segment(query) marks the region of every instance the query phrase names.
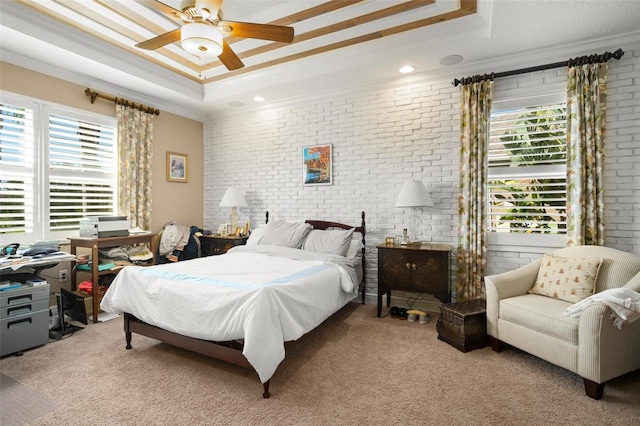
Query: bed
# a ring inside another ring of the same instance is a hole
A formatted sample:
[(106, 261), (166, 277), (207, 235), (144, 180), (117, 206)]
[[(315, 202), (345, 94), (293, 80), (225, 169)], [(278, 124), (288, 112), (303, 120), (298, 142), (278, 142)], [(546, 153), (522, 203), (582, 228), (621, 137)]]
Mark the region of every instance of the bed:
[(295, 342), (362, 293), (362, 304), (364, 300), (365, 213), (361, 212), (361, 225), (353, 226), (335, 222), (312, 220), (301, 222), (269, 221), (252, 233), (246, 245), (234, 247), (225, 254), (148, 267), (130, 266), (120, 271), (99, 305), (106, 312), (123, 314), (126, 348), (132, 349), (132, 333), (150, 337), (166, 343), (254, 370), (263, 384), (263, 397), (268, 399), (271, 378), (285, 356), (285, 346)]

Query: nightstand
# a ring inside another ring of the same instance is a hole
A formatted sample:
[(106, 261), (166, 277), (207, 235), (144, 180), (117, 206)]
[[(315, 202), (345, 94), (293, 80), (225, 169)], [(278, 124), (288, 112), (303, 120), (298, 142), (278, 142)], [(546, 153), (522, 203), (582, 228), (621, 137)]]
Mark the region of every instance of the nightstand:
[(229, 236), (212, 235), (208, 236), (204, 236), (200, 237), (201, 251), (203, 257), (207, 256), (224, 254), (233, 247), (240, 245), (245, 245), (248, 239), (248, 236), (243, 237)]
[(378, 299), (377, 316), (381, 317), (382, 297), (386, 292), (387, 298), (387, 307), (390, 307), (391, 290), (432, 294), (443, 303), (449, 302), (450, 282), (449, 260), (451, 247), (443, 244), (433, 244), (421, 243), (405, 245), (385, 244), (378, 245)]

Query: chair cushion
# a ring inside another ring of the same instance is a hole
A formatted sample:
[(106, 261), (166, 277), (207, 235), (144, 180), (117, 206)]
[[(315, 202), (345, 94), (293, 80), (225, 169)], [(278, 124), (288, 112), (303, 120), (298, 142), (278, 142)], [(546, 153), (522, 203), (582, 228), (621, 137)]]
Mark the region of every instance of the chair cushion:
[(599, 269), (603, 259), (601, 258), (571, 258), (557, 257), (546, 253), (543, 257), (534, 286), (529, 291), (529, 293), (556, 298), (566, 301), (576, 303), (594, 294)]
[(578, 335), (578, 318), (567, 317), (564, 313), (566, 309), (573, 304), (559, 299), (536, 295), (529, 294), (526, 295), (508, 298), (500, 301), (499, 315), (500, 319), (520, 324), (528, 328), (545, 334), (550, 335), (571, 343), (577, 345)]

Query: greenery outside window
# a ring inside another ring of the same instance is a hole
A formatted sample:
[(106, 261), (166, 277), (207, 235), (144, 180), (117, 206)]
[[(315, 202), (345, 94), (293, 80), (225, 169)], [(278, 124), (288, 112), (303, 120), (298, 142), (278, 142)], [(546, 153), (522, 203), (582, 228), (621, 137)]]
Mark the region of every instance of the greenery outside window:
[(40, 100), (2, 92), (0, 98), (0, 202), (0, 236), (3, 241), (25, 243), (43, 239), (62, 240), (78, 234), (80, 220), (89, 216), (113, 216), (117, 210), (117, 127), (115, 118), (50, 104)]
[(488, 207), (487, 211), (489, 236), (493, 234), (493, 242), (508, 244), (538, 241), (542, 244), (566, 239), (566, 102), (563, 94), (550, 96), (531, 97), (513, 102), (495, 103), (491, 116), (490, 140), (488, 150)]

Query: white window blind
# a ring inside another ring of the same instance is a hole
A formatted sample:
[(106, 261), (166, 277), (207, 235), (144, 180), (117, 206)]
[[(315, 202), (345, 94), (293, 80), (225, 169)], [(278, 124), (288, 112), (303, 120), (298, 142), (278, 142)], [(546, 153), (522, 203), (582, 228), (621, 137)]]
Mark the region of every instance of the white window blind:
[(488, 155), (488, 211), (490, 232), (541, 234), (566, 234), (566, 102), (539, 104), (492, 111)]
[(35, 169), (36, 164), (34, 149), (34, 110), (28, 104), (18, 105), (10, 105), (2, 103), (0, 109), (0, 235), (6, 234), (23, 233), (32, 235), (34, 230), (34, 198), (33, 189), (35, 185)]
[[(37, 100), (27, 100), (3, 94), (1, 103), (0, 164), (2, 170), (0, 177), (0, 237), (15, 242), (26, 242), (42, 239), (64, 239), (78, 234), (80, 219), (89, 216), (115, 215), (117, 207), (117, 146), (116, 119), (58, 106), (51, 106)], [(18, 124), (15, 116), (26, 117)]]
[(98, 215), (105, 216), (113, 215), (116, 202), (115, 180), (116, 172), (115, 129), (111, 127), (63, 116), (59, 114), (49, 114), (49, 221), (51, 231), (61, 231), (78, 230), (79, 220), (85, 217)]

